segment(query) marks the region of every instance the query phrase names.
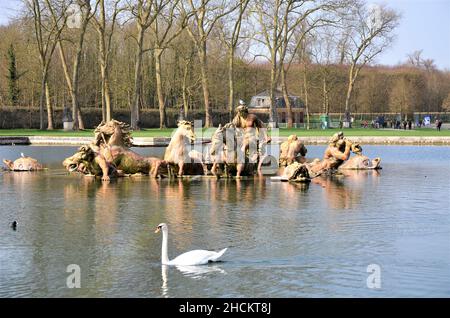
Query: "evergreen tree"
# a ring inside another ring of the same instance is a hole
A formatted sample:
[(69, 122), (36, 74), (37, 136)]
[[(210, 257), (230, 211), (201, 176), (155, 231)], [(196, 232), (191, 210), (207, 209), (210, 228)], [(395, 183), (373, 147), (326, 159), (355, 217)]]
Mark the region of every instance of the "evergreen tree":
[(12, 43), (9, 48), (7, 53), (8, 63), (8, 72), (7, 76), (8, 82), (8, 92), (9, 100), (12, 106), (16, 106), (18, 104), (19, 94), (18, 82), (19, 76), (17, 72), (16, 58), (14, 50)]

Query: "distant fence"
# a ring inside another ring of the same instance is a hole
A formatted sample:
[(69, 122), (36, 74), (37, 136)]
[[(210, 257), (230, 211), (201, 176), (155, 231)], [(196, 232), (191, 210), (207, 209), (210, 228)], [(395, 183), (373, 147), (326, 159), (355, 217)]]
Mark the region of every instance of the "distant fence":
[[(0, 129), (13, 129), (18, 128), (35, 129), (39, 129), (39, 109), (35, 108), (17, 107), (0, 107)], [(385, 121), (394, 120), (399, 116), (404, 119), (406, 114), (394, 113), (352, 113), (351, 115), (354, 119), (353, 127), (360, 127), (362, 122), (367, 121), (369, 125), (374, 120), (379, 116), (384, 116)], [(159, 128), (159, 109), (145, 109), (141, 110), (140, 125), (143, 128)], [(102, 120), (101, 109), (97, 108), (84, 108), (82, 111), (85, 128), (95, 128)], [(426, 116), (430, 116), (432, 125), (437, 118), (441, 119), (444, 123), (450, 123), (450, 112), (414, 112), (406, 116), (413, 121), (418, 118), (422, 119)], [(229, 115), (227, 111), (212, 110), (212, 118), (214, 126), (218, 126), (219, 122), (223, 124), (229, 122)], [(176, 123), (180, 116), (179, 110), (169, 109), (166, 111), (167, 127), (176, 127)], [(125, 109), (113, 110), (113, 118), (125, 122), (130, 123), (130, 111)], [(53, 110), (55, 128), (60, 129), (63, 127), (63, 110), (59, 108)], [(340, 125), (340, 121), (344, 118), (344, 114), (336, 113), (329, 114), (331, 128), (338, 128)], [(310, 113), (310, 128), (321, 128), (320, 113)], [(204, 120), (205, 116), (204, 111), (194, 110), (188, 114), (186, 119), (191, 120)], [(268, 114), (263, 113), (257, 115), (262, 121), (267, 123), (269, 119)], [(303, 123), (294, 124), (294, 127), (301, 128), (306, 128), (306, 114)], [(286, 123), (278, 123), (281, 128), (285, 127)], [(44, 126), (47, 127), (47, 117), (45, 113), (45, 119)]]
[[(394, 121), (400, 117), (402, 122), (405, 118), (412, 120), (415, 123), (416, 120), (423, 120), (425, 116), (429, 116), (433, 126), (436, 119), (440, 119), (445, 123), (450, 123), (450, 112), (414, 112), (409, 114), (393, 113), (350, 113), (354, 120), (353, 127), (360, 127), (366, 121), (370, 127), (371, 122), (381, 116), (385, 116), (384, 117), (385, 122)], [(332, 128), (336, 128), (340, 127), (340, 123), (344, 118), (344, 113), (329, 113), (330, 127)], [(310, 128), (321, 128), (322, 124), (320, 120), (321, 113), (311, 113), (310, 116)], [(294, 125), (294, 127), (301, 128), (306, 127), (306, 114), (304, 117), (304, 123), (299, 123)], [(282, 128), (286, 126), (285, 122), (284, 124), (278, 124)]]

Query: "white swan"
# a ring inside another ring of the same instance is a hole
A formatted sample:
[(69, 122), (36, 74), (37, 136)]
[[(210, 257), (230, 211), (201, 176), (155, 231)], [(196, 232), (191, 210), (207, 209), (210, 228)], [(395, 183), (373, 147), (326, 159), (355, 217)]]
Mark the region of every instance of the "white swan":
[(226, 252), (227, 248), (224, 249), (218, 252), (203, 250), (193, 250), (182, 254), (172, 260), (169, 260), (168, 255), (168, 228), (167, 224), (161, 223), (156, 227), (155, 233), (162, 231), (163, 236), (162, 243), (162, 248), (161, 263), (164, 265), (180, 265), (184, 266), (193, 265), (203, 265), (209, 262), (213, 262), (218, 261), (221, 256)]

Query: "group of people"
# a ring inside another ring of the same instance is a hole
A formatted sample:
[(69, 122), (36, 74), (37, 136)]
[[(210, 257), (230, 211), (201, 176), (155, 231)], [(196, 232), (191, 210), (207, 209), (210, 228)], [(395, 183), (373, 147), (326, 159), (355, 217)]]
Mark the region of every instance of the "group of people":
[[(413, 123), (412, 122), (411, 120), (405, 120), (402, 122), (402, 126), (405, 131), (408, 127), (408, 130), (411, 130), (412, 128)], [(400, 127), (396, 128), (399, 129), (400, 129)], [(399, 126), (398, 123), (397, 126)], [(397, 122), (399, 122), (398, 120)]]
[[(406, 119), (402, 121), (397, 119), (398, 120), (387, 120), (387, 122), (384, 122), (382, 126), (380, 126), (379, 122), (375, 120), (372, 120), (371, 125), (372, 128), (378, 128), (382, 127), (384, 128), (389, 127), (395, 129), (411, 130), (415, 127), (420, 128), (425, 125), (425, 124), (424, 120), (420, 119), (414, 123), (411, 119), (407, 120)], [(442, 126), (442, 120), (440, 119), (436, 119), (435, 124), (437, 130), (440, 131)], [(366, 128), (369, 126), (367, 120), (366, 120), (361, 123), (361, 127)]]

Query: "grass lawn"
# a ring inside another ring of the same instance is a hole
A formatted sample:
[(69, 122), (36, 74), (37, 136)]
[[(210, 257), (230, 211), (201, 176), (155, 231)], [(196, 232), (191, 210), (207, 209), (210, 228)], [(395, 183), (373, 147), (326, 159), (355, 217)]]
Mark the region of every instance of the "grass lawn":
[[(94, 129), (89, 129), (81, 131), (70, 131), (68, 132), (61, 129), (50, 130), (28, 129), (0, 129), (0, 136), (38, 136), (61, 137), (94, 137)], [(170, 136), (173, 129), (145, 129), (133, 132), (133, 137), (161, 137)]]
[[(342, 129), (346, 136), (429, 136), (450, 136), (450, 129), (444, 129), (439, 132), (435, 129), (427, 128), (423, 128), (415, 130), (372, 129), (371, 128), (351, 128), (347, 129)], [(33, 129), (0, 129), (0, 136), (50, 136), (54, 137), (58, 136), (65, 137), (71, 136), (76, 137), (93, 137), (93, 129), (89, 130), (73, 132), (66, 132), (62, 130), (44, 131)], [(280, 129), (279, 134), (281, 136), (288, 136), (292, 134), (296, 134), (300, 137), (305, 136), (330, 136), (340, 129), (329, 129), (325, 130), (319, 129), (313, 129), (309, 130), (293, 128), (291, 129)], [(171, 129), (145, 129), (133, 132), (133, 137), (170, 137), (174, 129), (170, 128)], [(204, 135), (208, 137), (213, 133), (215, 129), (204, 129)]]
[(443, 130), (442, 128), (440, 132), (435, 129), (427, 128), (422, 128), (414, 130), (377, 129), (369, 128), (365, 128), (329, 129), (325, 130), (319, 129), (313, 129), (309, 130), (301, 129), (280, 129), (280, 136), (288, 136), (291, 134), (296, 134), (299, 136), (330, 136), (336, 132), (342, 130), (346, 136), (415, 136), (413, 137), (422, 136), (450, 136), (450, 129)]

